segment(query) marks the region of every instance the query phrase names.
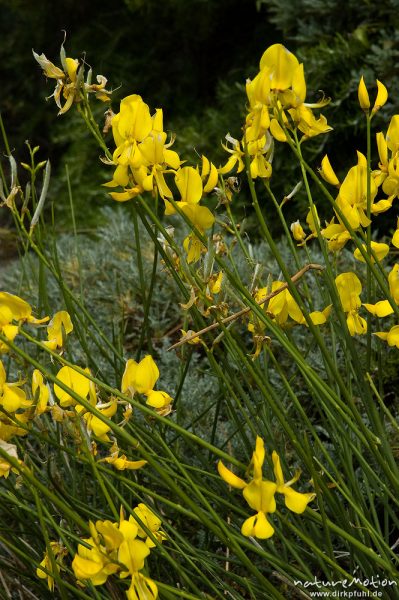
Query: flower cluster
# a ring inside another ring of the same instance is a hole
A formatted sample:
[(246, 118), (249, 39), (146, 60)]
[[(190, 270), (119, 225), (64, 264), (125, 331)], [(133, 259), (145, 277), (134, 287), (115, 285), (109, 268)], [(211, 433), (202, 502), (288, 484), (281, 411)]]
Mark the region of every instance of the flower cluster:
[(243, 138), (241, 142), (228, 135), (225, 139), (231, 144), (223, 147), (231, 155), (227, 162), (219, 171), (222, 175), (228, 173), (235, 167), (237, 173), (244, 170), (245, 147), (249, 157), (251, 178), (270, 178), (272, 173), (273, 141), (286, 142), (285, 130), (300, 131), (304, 139), (331, 131), (324, 116), (316, 117), (311, 109), (323, 107), (329, 102), (325, 99), (315, 104), (306, 103), (306, 85), (303, 64), (299, 63), (298, 59), (281, 44), (274, 44), (265, 51), (260, 60), (259, 71), (253, 80), (248, 80), (246, 86), (249, 109), (246, 118)]
[[(258, 289), (255, 295), (255, 300), (267, 313), (275, 322), (281, 326), (285, 326), (289, 318), (297, 324), (307, 325), (304, 315), (299, 306), (284, 283), (281, 281), (273, 281), (271, 285), (271, 290), (266, 287)], [(314, 325), (321, 325), (326, 323), (331, 311), (332, 305), (329, 305), (321, 311), (313, 311), (308, 314)], [(254, 332), (259, 329), (263, 331), (265, 325), (260, 322), (251, 314), (248, 330)], [(266, 302), (262, 301), (269, 295), (275, 294)]]
[(262, 469), (265, 458), (264, 440), (258, 436), (249, 469), (252, 467), (252, 477), (249, 482), (238, 477), (219, 460), (218, 467), (219, 475), (233, 488), (241, 489), (247, 504), (257, 513), (244, 521), (241, 531), (244, 536), (252, 536), (261, 539), (271, 538), (275, 530), (266, 516), (276, 511), (275, 493), (284, 495), (286, 507), (293, 512), (299, 514), (304, 512), (308, 504), (316, 497), (316, 493), (299, 493), (290, 487), (300, 478), (300, 471), (289, 481), (285, 483), (278, 454), (273, 450), (272, 459), (274, 468), (275, 482), (263, 479)]
[[(66, 365), (60, 368), (56, 375), (58, 383), (53, 385), (53, 395), (40, 370), (34, 369), (28, 380), (9, 381), (4, 364), (0, 359), (0, 406), (2, 410), (0, 416), (0, 445), (5, 452), (14, 458), (18, 458), (16, 446), (8, 442), (15, 436), (23, 436), (28, 433), (30, 422), (46, 412), (50, 412), (54, 421), (65, 424), (78, 442), (81, 440), (80, 426), (82, 422), (88, 436), (106, 444), (112, 441), (108, 456), (99, 459), (119, 470), (130, 469), (139, 469), (146, 464), (145, 460), (129, 460), (125, 454), (121, 454), (117, 442), (109, 437), (111, 429), (109, 422), (116, 414), (119, 404), (115, 397), (101, 398), (96, 385), (92, 382), (89, 368), (83, 370), (74, 365)], [(12, 342), (18, 334), (20, 326), (24, 323), (42, 325), (47, 322), (47, 340), (43, 341), (43, 346), (53, 352), (62, 354), (65, 348), (66, 338), (74, 329), (69, 313), (65, 311), (60, 311), (54, 314), (49, 322), (49, 317), (38, 319), (33, 316), (31, 306), (25, 301), (17, 296), (1, 291), (0, 296), (0, 332), (5, 340), (0, 342), (0, 353), (7, 354), (10, 349), (8, 342)], [(165, 392), (157, 392), (153, 390), (159, 372), (151, 357), (146, 357), (152, 360), (155, 377), (151, 382), (151, 389), (146, 390), (149, 399), (148, 403), (162, 414), (169, 414), (172, 400)], [(0, 476), (8, 477), (12, 465), (2, 458), (0, 469)], [(125, 411), (123, 425), (129, 418), (132, 411), (130, 403)], [(143, 373), (148, 360), (139, 368), (138, 381), (142, 381)], [(97, 414), (88, 409), (86, 403), (90, 404)], [(97, 454), (96, 445), (93, 441), (93, 453)], [(83, 400), (82, 404), (74, 396)], [(132, 390), (130, 382), (128, 389)], [(120, 401), (126, 405), (127, 401)], [(142, 389), (138, 383), (141, 394)]]
[[(110, 193), (113, 199), (121, 202), (129, 200), (145, 192), (157, 193), (165, 202), (166, 214), (173, 215), (177, 210), (182, 212), (194, 227), (202, 233), (211, 227), (214, 222), (214, 216), (208, 208), (199, 204), (204, 194), (210, 193), (216, 186), (218, 181), (218, 173), (216, 167), (203, 155), (201, 172), (196, 168), (188, 166), (181, 167), (182, 163), (178, 153), (170, 149), (174, 141), (173, 137), (167, 142), (167, 134), (163, 129), (163, 110), (158, 108), (152, 116), (149, 107), (140, 96), (135, 94), (124, 98), (120, 105), (120, 112), (112, 116), (111, 125), (116, 148), (113, 154), (112, 164), (116, 165), (112, 180), (103, 185), (113, 188), (122, 187), (123, 191)], [(202, 245), (198, 237), (194, 233), (185, 240), (189, 263), (199, 259)], [(175, 185), (180, 195), (180, 200), (175, 201), (173, 193), (165, 178), (165, 174), (171, 174), (174, 178)]]
[(89, 581), (96, 586), (103, 585), (107, 580), (109, 576), (118, 574), (121, 579), (131, 577), (130, 586), (126, 593), (128, 600), (155, 600), (158, 595), (157, 586), (153, 580), (141, 573), (152, 548), (167, 538), (161, 527), (161, 520), (142, 502), (134, 510), (127, 520), (122, 509), (119, 522), (106, 521), (89, 522), (91, 537), (83, 539), (72, 562), (72, 568), (77, 579), (81, 582)]
[[(79, 63), (79, 59), (67, 58), (62, 44), (60, 55), (62, 69), (58, 67), (48, 60), (44, 54), (39, 55), (33, 50), (33, 56), (43, 70), (44, 75), (48, 78), (56, 80), (56, 86), (52, 95), (59, 110), (59, 115), (66, 113), (72, 106), (75, 103), (81, 102), (86, 94), (90, 93), (94, 93), (96, 98), (104, 102), (110, 102), (110, 96), (112, 92), (106, 89), (107, 79), (101, 75), (97, 75), (97, 84), (91, 84), (91, 68), (89, 71), (86, 81), (84, 81), (84, 63)], [(61, 102), (61, 98), (65, 99), (64, 106)]]

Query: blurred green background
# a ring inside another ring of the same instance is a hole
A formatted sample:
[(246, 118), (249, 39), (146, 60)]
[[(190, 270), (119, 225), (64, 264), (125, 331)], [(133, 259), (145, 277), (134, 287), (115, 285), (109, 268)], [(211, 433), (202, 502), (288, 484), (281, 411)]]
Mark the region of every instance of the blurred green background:
[[(245, 79), (256, 74), (259, 59), (265, 48), (273, 43), (282, 42), (305, 63), (309, 101), (316, 100), (322, 90), (333, 99), (325, 113), (334, 130), (330, 135), (316, 138), (307, 144), (307, 157), (314, 166), (320, 165), (322, 153), (327, 152), (338, 172), (342, 173), (356, 162), (355, 148), (365, 149), (365, 136), (362, 115), (357, 102), (357, 87), (360, 75), (364, 74), (371, 93), (375, 78), (382, 79), (390, 93), (388, 105), (375, 119), (377, 130), (384, 127), (392, 114), (399, 110), (399, 0), (386, 0), (376, 3), (366, 0), (152, 0), (121, 0), (112, 3), (77, 0), (31, 2), (18, 0), (0, 0), (0, 71), (1, 91), (0, 106), (11, 148), (17, 161), (26, 161), (28, 157), (25, 140), (40, 146), (39, 160), (50, 157), (53, 169), (49, 196), (53, 202), (58, 226), (67, 228), (70, 220), (65, 170), (68, 163), (78, 222), (95, 227), (100, 207), (110, 200), (100, 184), (110, 178), (110, 170), (100, 164), (98, 149), (74, 110), (60, 117), (52, 100), (44, 101), (53, 91), (53, 81), (46, 81), (32, 55), (32, 47), (59, 65), (59, 49), (66, 30), (66, 55), (79, 58), (84, 55), (94, 74), (104, 74), (114, 90), (112, 108), (117, 111), (120, 98), (132, 93), (140, 93), (152, 109), (163, 107), (165, 128), (178, 134), (175, 147), (185, 158), (195, 161), (198, 154), (205, 153), (218, 165), (226, 159), (220, 144), (226, 133), (239, 137), (245, 109)], [(283, 145), (279, 145), (273, 165), (276, 174), (271, 183), (278, 197), (283, 197), (299, 179), (298, 168)], [(288, 219), (303, 218), (307, 203), (303, 190), (296, 198), (296, 204), (288, 207)], [(236, 203), (237, 210), (251, 218), (244, 189)], [(0, 211), (0, 227), (6, 228), (11, 224), (6, 211)], [(96, 102), (96, 114), (101, 123), (106, 106)]]

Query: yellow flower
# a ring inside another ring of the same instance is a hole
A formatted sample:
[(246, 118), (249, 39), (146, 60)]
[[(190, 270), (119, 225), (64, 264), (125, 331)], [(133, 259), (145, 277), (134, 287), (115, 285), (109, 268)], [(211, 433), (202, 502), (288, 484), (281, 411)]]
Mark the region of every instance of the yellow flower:
[[(110, 426), (101, 420), (100, 418), (88, 411), (82, 416), (86, 423), (87, 430), (90, 436), (91, 432), (102, 441), (109, 441), (107, 434), (110, 430)], [(117, 402), (116, 398), (111, 398), (110, 402), (104, 405), (100, 404), (96, 406), (97, 410), (107, 418), (112, 418), (117, 410)]]
[(131, 515), (126, 521), (122, 514), (118, 530), (122, 533), (124, 539), (118, 550), (118, 560), (122, 565), (122, 570), (120, 574), (121, 579), (130, 575), (132, 576), (144, 567), (145, 559), (150, 553), (150, 549), (143, 541), (136, 539), (138, 532), (138, 526), (135, 520)]
[(6, 372), (2, 362), (0, 359), (0, 405), (8, 412), (14, 412), (21, 408), (29, 407), (32, 402), (26, 398), (26, 394), (21, 388), (23, 382), (10, 383), (6, 381)]
[(152, 390), (147, 394), (147, 398), (146, 403), (156, 409), (157, 413), (163, 416), (166, 416), (171, 413), (173, 400), (170, 395), (163, 391), (158, 391)]
[[(278, 324), (284, 325), (289, 317), (298, 323), (302, 323), (304, 319), (303, 314), (298, 305), (288, 290), (284, 289), (282, 292), (270, 299), (267, 309), (268, 312), (272, 314)], [(276, 291), (284, 285), (284, 282), (278, 281), (272, 282), (272, 292)]]
[(66, 311), (60, 311), (55, 313), (53, 317), (49, 323), (47, 327), (47, 332), (48, 340), (43, 343), (52, 350), (56, 350), (58, 348), (62, 348), (67, 334), (71, 333), (73, 330), (73, 325), (69, 313)]
[(154, 391), (155, 384), (159, 377), (159, 370), (155, 362), (151, 356), (147, 355), (138, 363), (131, 358), (127, 361), (124, 373), (122, 378), (121, 391), (133, 397), (136, 392), (147, 396), (147, 404), (155, 408), (158, 413), (164, 416), (170, 413), (171, 407), (173, 400), (165, 391)]
[(219, 460), (218, 467), (219, 474), (230, 486), (243, 490), (243, 495), (249, 506), (256, 511), (256, 515), (252, 516), (245, 520), (242, 526), (241, 531), (243, 535), (257, 537), (260, 539), (266, 539), (273, 536), (274, 530), (267, 518), (267, 513), (275, 512), (276, 506), (274, 495), (277, 485), (270, 481), (264, 481), (262, 478), (262, 468), (265, 456), (263, 439), (258, 436), (256, 440), (255, 450), (253, 454), (251, 463), (253, 467), (253, 479), (248, 483), (238, 477), (228, 469)]
[(334, 186), (339, 187), (340, 183), (332, 167), (327, 155), (326, 154), (322, 160), (321, 167), (318, 171), (324, 180)]
[(165, 533), (160, 528), (162, 523), (161, 519), (154, 514), (144, 503), (140, 503), (133, 511), (138, 518), (138, 531), (137, 535), (141, 538), (145, 538), (145, 542), (148, 547), (152, 548), (156, 546), (145, 530), (141, 526), (141, 522), (146, 527), (157, 540), (160, 543), (167, 538)]
[[(358, 90), (358, 97), (360, 106), (364, 111), (368, 113), (371, 106), (369, 96), (364, 80), (363, 76), (362, 76), (359, 83)], [(386, 87), (378, 80), (376, 80), (377, 86), (377, 94), (375, 102), (372, 111), (372, 115), (376, 113), (387, 101), (388, 97), (388, 93)]]
[(286, 507), (293, 512), (299, 514), (303, 513), (306, 508), (308, 503), (316, 497), (316, 493), (300, 493), (292, 489), (292, 485), (300, 478), (300, 471), (296, 473), (294, 477), (289, 482), (285, 483), (283, 475), (279, 455), (273, 450), (272, 458), (277, 487), (276, 492), (284, 495)]
[[(79, 396), (84, 399), (86, 398), (89, 393), (90, 387), (90, 380), (86, 377), (71, 367), (65, 366), (61, 368), (57, 374), (57, 379), (68, 387)], [(54, 384), (54, 392), (57, 398), (59, 399), (61, 408), (76, 404), (76, 402), (68, 392), (64, 390), (56, 384)]]
[(118, 470), (122, 470), (129, 469), (136, 470), (141, 468), (147, 464), (147, 460), (142, 460), (134, 461), (128, 460), (125, 454), (119, 455), (119, 449), (117, 443), (115, 442), (110, 449), (110, 455), (101, 460), (111, 465)]
[[(367, 162), (364, 155), (358, 152), (358, 164), (349, 170), (340, 188), (336, 202), (339, 207), (353, 229), (357, 230), (360, 226), (367, 227), (370, 223), (370, 219), (366, 216), (367, 202)], [(377, 193), (377, 187), (373, 178), (370, 179), (370, 196), (372, 204)]]
[(281, 44), (274, 44), (267, 49), (263, 54), (260, 61), (260, 70), (267, 68), (269, 73), (270, 89), (279, 92), (286, 90), (292, 86), (294, 76), (296, 73), (299, 66), (299, 63), (296, 57)]
[[(376, 256), (378, 261), (383, 260), (389, 252), (389, 247), (387, 244), (371, 241), (371, 248)], [(358, 247), (354, 252), (354, 257), (361, 262), (366, 262)], [(372, 255), (371, 258), (372, 263), (376, 262)], [(363, 245), (363, 248), (366, 249), (366, 245)]]
[(306, 238), (306, 235), (298, 219), (296, 222), (292, 223), (290, 227), (293, 237), (296, 241), (301, 242)]
[(107, 555), (106, 548), (96, 544), (94, 539), (91, 537), (82, 540), (83, 543), (78, 545), (78, 551), (72, 562), (72, 568), (77, 579), (81, 581), (88, 580), (95, 586), (104, 584), (109, 576), (119, 570), (119, 565), (112, 561)]
[(351, 237), (350, 234), (343, 224), (339, 223), (335, 223), (334, 217), (330, 223), (326, 224), (325, 228), (321, 230), (321, 234), (324, 238), (328, 240), (328, 249), (331, 251), (336, 252), (342, 249)]
[(298, 129), (308, 138), (317, 136), (317, 135), (331, 131), (332, 127), (328, 125), (326, 117), (322, 114), (317, 120), (310, 108), (304, 104), (301, 105), (288, 111), (293, 120), (297, 125)]
[(183, 243), (183, 247), (187, 254), (186, 260), (189, 264), (197, 262), (200, 258), (202, 253), (206, 253), (207, 249), (198, 237), (192, 232), (184, 239)]
[(335, 280), (336, 285), (344, 312), (347, 313), (347, 325), (351, 336), (358, 334), (365, 334), (367, 330), (367, 324), (365, 320), (357, 314), (361, 305), (360, 295), (362, 290), (361, 282), (354, 272), (341, 273)]
[(375, 335), (381, 339), (387, 341), (388, 345), (397, 347), (399, 350), (399, 325), (395, 325), (387, 332), (375, 332), (374, 336)]
[(228, 134), (226, 136), (226, 141), (230, 143), (231, 147), (226, 144), (222, 144), (222, 146), (227, 153), (232, 154), (224, 166), (219, 168), (218, 172), (222, 175), (226, 174), (233, 170), (234, 167), (237, 166), (237, 173), (239, 173), (245, 169), (245, 165), (243, 159), (245, 154), (244, 153), (240, 146), (240, 142)]
[(137, 572), (132, 575), (131, 583), (130, 587), (126, 593), (127, 600), (155, 600), (158, 596), (158, 590), (157, 586), (154, 581), (140, 573)]
[[(198, 205), (203, 195), (203, 186), (201, 177), (197, 170), (192, 167), (183, 167), (176, 172), (175, 179), (176, 185), (181, 195), (181, 201), (176, 203), (182, 211), (194, 225), (197, 228), (202, 232), (211, 227), (214, 222), (214, 217), (208, 208)], [(167, 204), (167, 209), (166, 214), (174, 214), (175, 210), (171, 204)]]
[(218, 181), (218, 171), (214, 164), (209, 161), (203, 154), (202, 156), (202, 162), (201, 177), (203, 184), (203, 189), (204, 193), (208, 193), (214, 190), (217, 185)]
[(363, 110), (367, 111), (370, 107), (370, 101), (368, 92), (364, 81), (364, 77), (362, 76), (359, 83), (358, 90), (358, 98), (360, 106)]
[(35, 414), (40, 415), (46, 411), (50, 393), (49, 389), (44, 382), (43, 376), (39, 370), (35, 369), (32, 374), (32, 390), (33, 400), (36, 405)]
[(248, 153), (251, 159), (250, 166), (251, 179), (256, 179), (257, 177), (264, 178), (270, 178), (272, 174), (272, 166), (268, 159), (268, 156), (270, 159), (270, 153), (272, 149), (272, 139), (269, 133), (254, 141), (248, 143)]
[[(17, 296), (4, 291), (0, 293), (0, 331), (9, 341), (13, 341), (18, 333), (19, 327), (11, 323), (14, 321), (20, 323), (25, 321), (34, 325), (38, 325), (48, 321), (48, 317), (41, 319), (36, 319), (32, 314), (32, 308), (28, 303)], [(0, 354), (8, 352), (10, 347), (4, 342), (0, 342)]]
[(371, 314), (382, 318), (391, 315), (394, 311), (389, 301), (387, 300), (377, 302), (376, 304), (363, 303), (363, 305)]
[[(46, 550), (44, 557), (36, 571), (36, 576), (42, 579), (47, 579), (48, 588), (52, 593), (54, 590), (54, 577), (53, 564), (47, 551)], [(66, 551), (66, 549), (58, 542), (50, 542), (51, 551), (56, 561), (55, 566), (58, 574), (60, 570), (60, 563), (62, 563), (62, 559)]]
[(155, 384), (159, 377), (159, 370), (151, 355), (147, 355), (138, 363), (132, 359), (129, 359), (126, 364), (125, 370), (123, 375), (121, 389), (122, 393), (130, 395), (133, 397), (135, 393), (146, 394), (153, 390)]

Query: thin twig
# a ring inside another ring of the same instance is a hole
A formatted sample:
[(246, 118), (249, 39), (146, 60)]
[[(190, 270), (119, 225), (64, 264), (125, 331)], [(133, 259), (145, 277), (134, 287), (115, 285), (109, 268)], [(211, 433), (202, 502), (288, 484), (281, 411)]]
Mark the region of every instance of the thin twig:
[[(197, 332), (194, 332), (180, 340), (180, 341), (168, 348), (168, 351), (177, 348), (186, 343), (218, 327), (223, 324), (224, 325), (237, 319), (251, 311), (251, 307), (247, 307), (227, 317), (204, 328)], [(299, 271), (291, 277), (291, 282), (295, 284), (299, 280), (310, 270), (324, 270), (323, 266), (315, 263), (311, 263), (306, 265)], [(288, 288), (288, 283), (284, 283), (279, 289), (270, 293), (256, 302), (260, 305), (281, 293), (283, 291)]]

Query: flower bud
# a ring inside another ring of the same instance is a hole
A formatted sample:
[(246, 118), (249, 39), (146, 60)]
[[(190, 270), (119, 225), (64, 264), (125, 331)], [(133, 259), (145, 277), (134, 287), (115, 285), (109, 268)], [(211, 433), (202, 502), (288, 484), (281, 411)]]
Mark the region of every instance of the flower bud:
[(363, 76), (362, 75), (358, 88), (358, 97), (360, 106), (363, 110), (368, 111), (370, 107), (370, 101), (369, 96), (364, 80)]

